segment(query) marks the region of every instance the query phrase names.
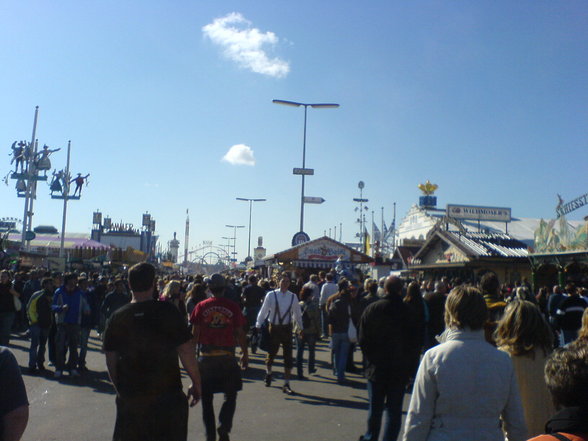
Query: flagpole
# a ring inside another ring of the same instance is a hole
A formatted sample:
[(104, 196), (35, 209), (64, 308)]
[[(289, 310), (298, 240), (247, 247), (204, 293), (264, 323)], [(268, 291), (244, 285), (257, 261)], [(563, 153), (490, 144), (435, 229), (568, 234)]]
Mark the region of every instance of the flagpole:
[(375, 237), (374, 232), (375, 234), (374, 227), (375, 226), (374, 219), (374, 210), (372, 210), (371, 213), (371, 218), (372, 222), (371, 229), (371, 243), (371, 257), (375, 256), (374, 255), (374, 245)]
[[(27, 180), (25, 195), (25, 202), (23, 220), (22, 234), (21, 243), (21, 249), (25, 249), (25, 240), (27, 231), (32, 229), (31, 226), (32, 220), (29, 222), (28, 218), (30, 213), (29, 202), (33, 196), (31, 194), (31, 179)], [(30, 149), (34, 149), (38, 117), (39, 110), (39, 106), (35, 106), (35, 112), (34, 119)], [(25, 162), (24, 153), (26, 146), (23, 146), (23, 163), (27, 164), (27, 168), (24, 172), (28, 175), (30, 171), (28, 165), (30, 161)]]
[(396, 247), (396, 240), (395, 242), (396, 236), (396, 202), (394, 202), (393, 205), (393, 222), (392, 234), (393, 236), (392, 245), (393, 251)]
[(385, 235), (384, 224), (384, 208), (382, 205), (381, 210), (381, 234), (380, 232), (381, 238), (381, 243), (382, 255), (384, 255), (384, 252), (387, 251), (387, 246), (385, 251), (384, 246), (384, 245), (386, 241)]
[(62, 258), (65, 256), (64, 250), (65, 232), (66, 227), (67, 207), (70, 185), (70, 175), (69, 171), (70, 161), (70, 155), (71, 141), (68, 141), (66, 166), (65, 173), (65, 179), (63, 193), (63, 207), (62, 226), (61, 233), (60, 250), (59, 257)]

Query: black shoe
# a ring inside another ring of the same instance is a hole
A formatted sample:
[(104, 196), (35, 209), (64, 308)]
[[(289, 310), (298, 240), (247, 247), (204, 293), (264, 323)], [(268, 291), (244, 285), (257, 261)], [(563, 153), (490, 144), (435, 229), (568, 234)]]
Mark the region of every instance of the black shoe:
[(306, 376), (305, 378), (303, 374), (298, 374), (297, 377), (297, 379), (303, 381), (301, 380), (306, 380)]
[(217, 430), (219, 436), (218, 441), (230, 441), (229, 435), (227, 431), (220, 427)]
[(285, 384), (282, 388), (282, 392), (288, 395), (293, 395), (295, 394), (293, 390), (290, 388), (289, 384)]
[(316, 369), (313, 369), (309, 370), (309, 375), (316, 373), (317, 371)]
[(270, 387), (272, 382), (272, 374), (266, 374), (265, 379), (265, 385), (266, 387)]

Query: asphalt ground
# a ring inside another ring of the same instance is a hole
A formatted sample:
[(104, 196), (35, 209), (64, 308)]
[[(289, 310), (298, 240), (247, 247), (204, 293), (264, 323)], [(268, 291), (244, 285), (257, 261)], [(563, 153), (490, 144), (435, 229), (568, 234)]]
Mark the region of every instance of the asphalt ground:
[[(237, 407), (230, 436), (233, 441), (271, 441), (276, 440), (299, 441), (356, 441), (365, 430), (368, 403), (365, 378), (356, 374), (348, 374), (346, 385), (338, 385), (330, 366), (330, 351), (326, 341), (318, 342), (316, 357), (317, 372), (311, 376), (305, 371), (306, 380), (291, 379), (291, 386), (296, 394), (291, 396), (282, 393), (283, 377), (283, 366), (278, 355), (274, 368), (274, 380), (270, 388), (264, 385), (264, 352), (250, 355), (250, 366), (243, 373), (243, 390), (238, 394)], [(22, 441), (102, 441), (111, 439), (115, 420), (115, 394), (107, 374), (104, 355), (100, 351), (101, 343), (96, 334), (92, 332), (87, 358), (88, 372), (77, 378), (70, 378), (66, 372), (60, 380), (53, 379), (53, 367), (49, 366), (46, 374), (29, 374), (27, 369), (29, 341), (25, 338), (13, 336), (10, 347), (21, 366), (30, 404), (30, 419)], [(188, 440), (205, 440), (200, 404), (190, 409)], [(215, 410), (217, 417), (223, 398), (222, 394), (215, 394)], [(361, 362), (361, 354), (357, 350), (354, 357), (357, 367)], [(183, 372), (183, 381), (186, 389), (191, 381)], [(406, 393), (404, 407), (406, 411), (410, 397)]]

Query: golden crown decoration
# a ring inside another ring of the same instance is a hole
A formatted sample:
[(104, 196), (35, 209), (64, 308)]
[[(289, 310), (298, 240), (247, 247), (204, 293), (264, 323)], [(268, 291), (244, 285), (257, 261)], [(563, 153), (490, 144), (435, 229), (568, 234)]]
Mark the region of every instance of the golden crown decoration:
[(419, 184), (418, 187), (423, 193), (424, 195), (429, 196), (433, 194), (438, 188), (438, 185), (434, 184), (432, 184), (428, 179), (425, 184)]

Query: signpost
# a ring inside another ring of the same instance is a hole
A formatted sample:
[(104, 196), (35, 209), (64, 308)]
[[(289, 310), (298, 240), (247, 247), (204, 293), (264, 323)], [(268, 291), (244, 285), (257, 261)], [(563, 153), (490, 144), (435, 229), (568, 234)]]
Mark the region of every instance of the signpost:
[(296, 175), (314, 175), (314, 169), (306, 168), (293, 168), (293, 174)]
[(321, 197), (313, 197), (305, 196), (304, 199), (304, 203), (317, 204), (321, 204), (326, 201), (325, 200), (325, 199)]

